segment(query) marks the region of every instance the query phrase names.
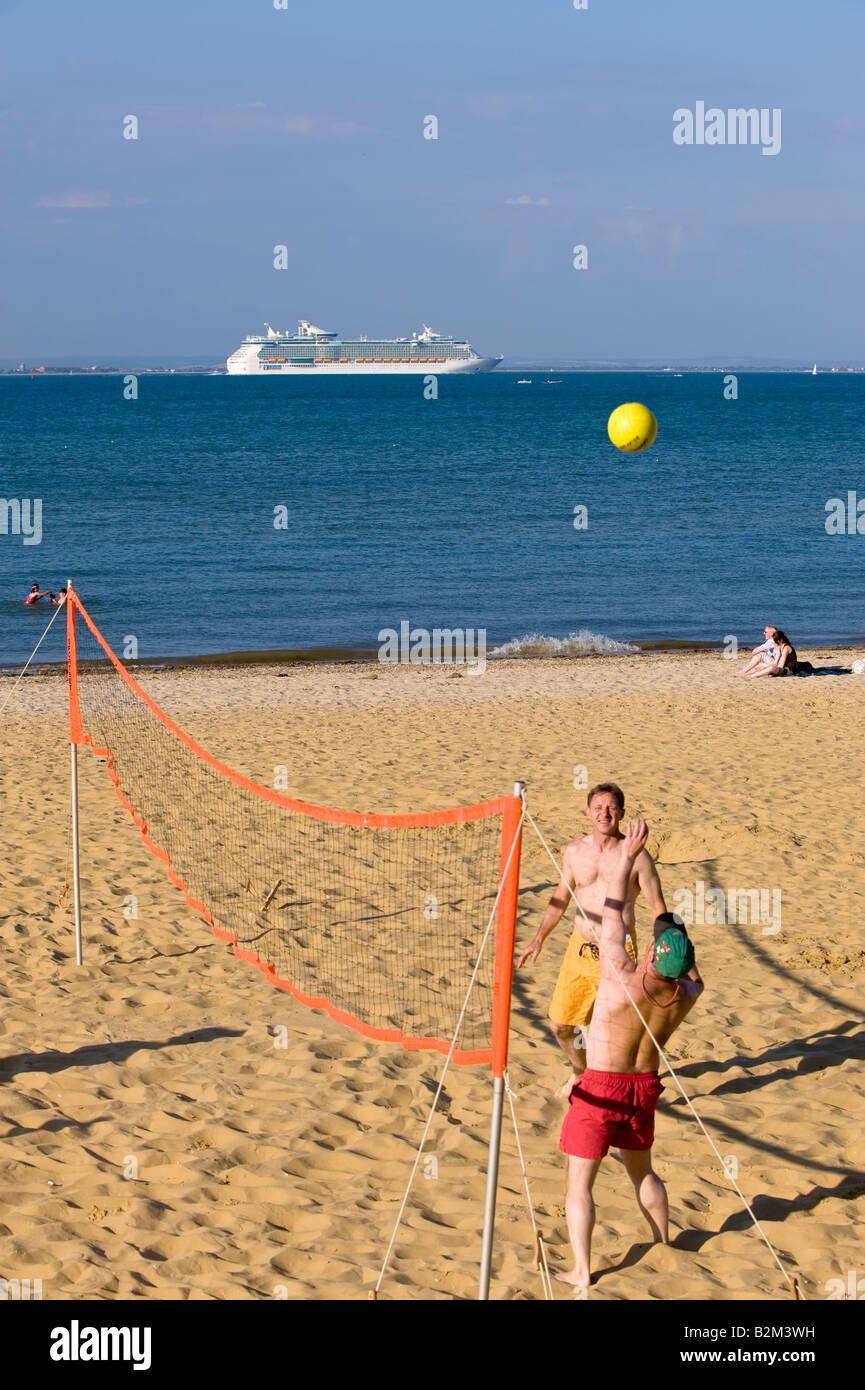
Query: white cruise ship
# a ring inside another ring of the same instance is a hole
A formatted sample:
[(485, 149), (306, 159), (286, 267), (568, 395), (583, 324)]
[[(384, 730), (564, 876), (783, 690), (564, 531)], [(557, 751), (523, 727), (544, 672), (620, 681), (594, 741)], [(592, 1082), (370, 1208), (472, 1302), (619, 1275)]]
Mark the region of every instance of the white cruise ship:
[(502, 360), (501, 356), (480, 357), (467, 342), (440, 336), (424, 325), (423, 332), (404, 339), (386, 340), (361, 338), (349, 341), (342, 341), (337, 333), (323, 330), (302, 319), (296, 333), (277, 332), (267, 323), (265, 336), (249, 336), (226, 361), (228, 374), (246, 374), (314, 372), (328, 375), (357, 374), (435, 374), (490, 372)]

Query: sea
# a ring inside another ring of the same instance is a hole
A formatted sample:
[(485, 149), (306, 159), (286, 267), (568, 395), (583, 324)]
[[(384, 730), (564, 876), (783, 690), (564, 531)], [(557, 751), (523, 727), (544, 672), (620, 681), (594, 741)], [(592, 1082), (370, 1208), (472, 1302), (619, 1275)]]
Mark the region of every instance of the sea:
[[(798, 646), (865, 643), (865, 514), (862, 432), (865, 374), (741, 373), (734, 383), (720, 373), (499, 371), (486, 375), (437, 378), (437, 396), (422, 377), (331, 379), (142, 374), (133, 400), (122, 376), (0, 376), (0, 665), (7, 669), (27, 661), (52, 614), (46, 603), (23, 605), (32, 582), (56, 592), (71, 577), (83, 602), (113, 648), (144, 661), (255, 653), (282, 659), (376, 656), (386, 631), (459, 629), (482, 637), (488, 656), (574, 655), (760, 642), (766, 621), (780, 626)], [(640, 400), (658, 417), (658, 440), (644, 452), (625, 455), (610, 444), (605, 425), (613, 408)], [(64, 623), (58, 619), (42, 642), (37, 664), (65, 657)], [(29, 500), (32, 534), (15, 533), (15, 506)]]

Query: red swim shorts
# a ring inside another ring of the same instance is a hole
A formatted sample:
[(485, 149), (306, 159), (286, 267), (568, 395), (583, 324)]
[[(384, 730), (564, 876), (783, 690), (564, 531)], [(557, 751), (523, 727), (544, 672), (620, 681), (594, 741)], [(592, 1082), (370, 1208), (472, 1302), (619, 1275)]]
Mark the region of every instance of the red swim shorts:
[(574, 1085), (570, 1094), (569, 1109), (563, 1124), (559, 1147), (565, 1153), (588, 1159), (602, 1159), (612, 1147), (631, 1150), (649, 1150), (653, 1144), (655, 1109), (663, 1087), (656, 1072), (618, 1074), (587, 1069)]

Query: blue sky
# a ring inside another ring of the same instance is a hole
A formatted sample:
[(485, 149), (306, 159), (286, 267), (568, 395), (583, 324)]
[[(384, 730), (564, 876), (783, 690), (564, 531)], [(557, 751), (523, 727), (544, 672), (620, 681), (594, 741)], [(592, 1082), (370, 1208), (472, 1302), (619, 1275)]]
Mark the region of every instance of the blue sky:
[[(282, 11), (269, 0), (177, 0), (10, 3), (0, 0), (0, 237), (5, 271), (0, 292), (0, 358), (226, 355), (266, 319), (282, 329), (305, 317), (346, 334), (401, 335), (421, 324), (468, 337), (479, 351), (525, 357), (865, 359), (861, 324), (865, 122), (861, 68), (865, 44), (865, 5), (859, 0), (766, 0), (710, 5), (687, 0), (594, 0), (581, 12), (568, 0), (293, 0)], [(782, 109), (782, 150), (776, 158), (751, 147), (674, 145), (673, 111), (702, 101), (715, 106)], [(573, 270), (571, 247), (588, 245), (589, 270)], [(139, 117), (139, 140), (122, 139), (122, 119)], [(423, 140), (423, 117), (438, 117), (439, 140)], [(272, 268), (276, 244), (289, 247), (289, 269)]]

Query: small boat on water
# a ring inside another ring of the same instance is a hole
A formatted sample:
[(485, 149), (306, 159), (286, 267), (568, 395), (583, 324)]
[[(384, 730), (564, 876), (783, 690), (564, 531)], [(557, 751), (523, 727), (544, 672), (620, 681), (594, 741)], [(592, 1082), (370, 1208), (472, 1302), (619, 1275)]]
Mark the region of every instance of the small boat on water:
[(518, 379), (517, 384), (532, 384), (532, 379)]

